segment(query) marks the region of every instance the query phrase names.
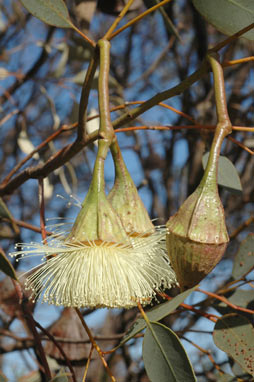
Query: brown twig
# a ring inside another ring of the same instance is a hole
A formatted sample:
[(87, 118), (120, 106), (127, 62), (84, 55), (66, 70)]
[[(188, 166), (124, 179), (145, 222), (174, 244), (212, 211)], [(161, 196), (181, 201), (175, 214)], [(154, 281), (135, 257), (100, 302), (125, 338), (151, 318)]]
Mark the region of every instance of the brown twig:
[(113, 33), (113, 32), (116, 28), (125, 15), (128, 11), (134, 1), (135, 0), (129, 0), (123, 8), (120, 13), (110, 27), (104, 36), (103, 39), (108, 40), (106, 39), (110, 39)]
[(246, 57), (239, 59), (227, 61), (224, 61), (222, 64), (223, 67), (226, 67), (240, 64), (245, 63), (252, 61), (254, 61), (254, 56), (248, 56), (250, 57)]
[[(189, 311), (191, 311), (201, 316), (210, 320), (210, 321), (217, 322), (217, 320), (219, 317), (219, 316), (205, 312), (201, 311), (202, 310), (197, 309), (190, 305), (185, 303), (180, 303), (182, 304), (178, 305), (185, 309)], [(161, 292), (157, 294), (159, 295), (166, 299), (170, 301), (174, 297), (169, 296), (165, 293), (161, 293)]]
[(252, 216), (249, 218), (233, 231), (230, 236), (230, 239), (233, 239), (238, 236), (238, 234), (244, 230), (246, 228), (252, 223), (254, 222), (254, 216)]
[(85, 382), (88, 370), (92, 356), (94, 349), (94, 348), (91, 344), (91, 347), (87, 361), (83, 377), (82, 382)]
[(230, 136), (227, 137), (227, 138), (249, 153), (249, 154), (254, 155), (254, 151), (251, 150), (245, 145), (234, 138)]
[(62, 348), (54, 337), (53, 335), (52, 335), (36, 321), (34, 320), (36, 326), (52, 341), (59, 351), (63, 357), (70, 371), (72, 376), (73, 382), (77, 382), (77, 381), (74, 370), (69, 359)]
[(144, 12), (131, 20), (123, 26), (110, 35), (108, 39), (110, 40), (115, 37), (124, 30), (131, 26), (149, 14), (153, 12), (160, 7), (163, 6), (171, 1), (172, 0), (164, 0), (159, 3), (148, 9)]
[(61, 134), (66, 131), (69, 131), (76, 127), (77, 127), (77, 122), (73, 124), (68, 126), (69, 125), (63, 125), (60, 129), (56, 131), (47, 138), (22, 160), (13, 168), (7, 176), (3, 179), (2, 184), (3, 185), (7, 184), (11, 178), (27, 161), (32, 158), (35, 153), (37, 153), (49, 143)]
[(82, 315), (79, 309), (75, 308), (76, 312), (79, 317), (83, 327), (84, 327), (92, 345), (96, 350), (97, 351), (100, 358), (104, 367), (107, 372), (107, 373), (111, 379), (112, 382), (116, 382), (116, 380), (108, 366), (106, 361), (104, 357), (104, 354), (94, 339), (94, 338)]
[(212, 297), (223, 302), (230, 307), (236, 310), (245, 312), (246, 313), (254, 314), (254, 310), (246, 309), (248, 308), (243, 308), (237, 305), (233, 304), (227, 299), (223, 296), (219, 295), (215, 293), (205, 291), (199, 288), (197, 288), (196, 291), (198, 291), (209, 296), (210, 297)]
[[(25, 228), (38, 233), (41, 233), (41, 228), (38, 227), (21, 220), (13, 219), (12, 221), (18, 226)], [(53, 233), (49, 231), (45, 231), (47, 236), (53, 235), (51, 234)], [(6, 218), (4, 218), (1, 220), (8, 222), (10, 222), (10, 220)]]
[(39, 178), (39, 183), (38, 181), (39, 187), (39, 195), (40, 213), (40, 224), (42, 239), (44, 244), (48, 243), (47, 242), (47, 237), (45, 225), (45, 211), (44, 192), (44, 183), (43, 178)]
[(210, 51), (217, 52), (224, 47), (232, 42), (237, 39), (244, 34), (254, 28), (254, 23), (253, 23), (248, 26), (242, 29), (236, 33), (219, 43), (214, 46)]
[(29, 329), (33, 335), (35, 344), (35, 348), (38, 352), (39, 358), (43, 367), (47, 381), (48, 381), (52, 378), (51, 373), (46, 356), (44, 350), (42, 346), (40, 335), (38, 333), (36, 329), (35, 321), (31, 313), (27, 304), (27, 300), (24, 296), (20, 283), (12, 279), (13, 284), (18, 297), (19, 297), (19, 302)]
[(19, 111), (20, 110), (16, 109), (14, 110), (8, 114), (3, 117), (0, 121), (0, 126), (1, 126), (9, 120), (12, 116), (17, 114)]
[(211, 361), (214, 366), (220, 373), (225, 374), (225, 372), (221, 369), (212, 356), (211, 352), (210, 351), (203, 348), (186, 337), (185, 336), (181, 336), (182, 340), (183, 339), (192, 345), (197, 349), (203, 353), (208, 356), (209, 360)]

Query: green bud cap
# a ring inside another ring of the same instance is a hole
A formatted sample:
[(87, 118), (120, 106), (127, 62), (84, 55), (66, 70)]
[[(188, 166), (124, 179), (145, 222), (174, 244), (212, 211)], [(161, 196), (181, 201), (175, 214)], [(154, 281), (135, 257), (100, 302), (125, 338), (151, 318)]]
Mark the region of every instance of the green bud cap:
[(70, 235), (73, 241), (77, 241), (81, 242), (92, 241), (118, 242), (123, 243), (127, 241), (128, 239), (119, 217), (111, 206), (104, 193), (94, 194), (92, 190), (89, 190), (84, 202), (81, 210), (77, 217), (72, 229), (72, 231)]
[(68, 241), (75, 242), (79, 242), (96, 241), (118, 243), (128, 243), (128, 237), (123, 227), (122, 222), (110, 203), (107, 199), (104, 188), (105, 188), (104, 173), (104, 162), (107, 151), (107, 145), (101, 140), (99, 144), (98, 154), (96, 160), (94, 168), (92, 181), (89, 189), (80, 211), (72, 228), (72, 230), (68, 238)]
[(128, 234), (142, 234), (147, 232), (149, 233), (154, 231), (154, 227), (150, 219), (146, 209), (142, 201), (139, 196), (138, 192), (125, 164), (119, 147), (116, 140), (111, 146), (111, 151), (113, 156), (115, 168), (115, 180), (114, 185), (108, 196), (108, 200), (121, 219), (123, 225), (125, 230)]

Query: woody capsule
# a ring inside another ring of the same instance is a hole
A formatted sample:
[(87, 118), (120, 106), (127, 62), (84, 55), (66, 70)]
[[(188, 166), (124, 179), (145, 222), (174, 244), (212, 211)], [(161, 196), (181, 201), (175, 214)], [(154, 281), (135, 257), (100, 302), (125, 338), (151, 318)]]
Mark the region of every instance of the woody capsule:
[(208, 60), (212, 68), (214, 76), (214, 84), (218, 122), (213, 140), (207, 165), (202, 180), (197, 188), (186, 200), (175, 215), (170, 218), (167, 223), (167, 248), (172, 267), (176, 273), (177, 280), (182, 290), (190, 288), (199, 283), (216, 265), (222, 257), (226, 249), (229, 239), (225, 222), (224, 210), (219, 196), (217, 183), (218, 163), (222, 143), (226, 135), (230, 133), (232, 128), (227, 111), (225, 96), (223, 73), (221, 66), (218, 61), (217, 55), (213, 53), (208, 55)]

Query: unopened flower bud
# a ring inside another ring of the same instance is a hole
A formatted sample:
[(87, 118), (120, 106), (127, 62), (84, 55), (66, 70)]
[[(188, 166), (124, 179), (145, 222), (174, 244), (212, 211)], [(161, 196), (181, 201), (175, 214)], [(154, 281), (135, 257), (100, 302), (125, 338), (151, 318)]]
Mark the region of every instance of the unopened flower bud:
[(175, 215), (171, 217), (167, 223), (167, 244), (168, 254), (179, 283), (182, 290), (190, 288), (197, 284), (212, 270), (222, 257), (226, 249), (229, 240), (225, 222), (224, 211), (218, 192), (217, 180), (218, 154), (217, 148), (215, 153), (211, 150), (207, 166), (203, 177), (200, 184), (194, 192), (186, 200)]

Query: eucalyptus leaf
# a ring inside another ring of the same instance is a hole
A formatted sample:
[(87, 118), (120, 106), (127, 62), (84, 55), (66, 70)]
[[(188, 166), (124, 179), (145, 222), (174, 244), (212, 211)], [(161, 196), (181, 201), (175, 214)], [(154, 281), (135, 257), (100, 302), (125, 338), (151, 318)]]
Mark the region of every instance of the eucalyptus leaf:
[(4, 253), (2, 249), (0, 247), (0, 270), (6, 274), (6, 275), (11, 277), (13, 279), (17, 280), (17, 277), (14, 269), (12, 265), (7, 258)]
[[(217, 29), (221, 32), (227, 35), (231, 35), (237, 32), (246, 27), (254, 22), (254, 1), (252, 0), (192, 0), (194, 5), (200, 14), (210, 23)], [(252, 30), (242, 35), (246, 38), (250, 40), (254, 40), (254, 30)]]
[[(224, 156), (220, 156), (219, 158), (218, 175), (218, 184), (223, 187), (224, 187), (229, 191), (236, 194), (241, 194), (242, 192), (242, 188), (240, 179), (237, 171), (234, 165), (228, 158)], [(209, 153), (210, 152), (208, 152), (203, 155), (202, 160), (204, 170), (206, 166), (208, 161)]]
[(145, 333), (143, 344), (143, 358), (146, 371), (151, 382), (191, 382), (196, 381), (196, 379), (192, 366), (180, 341), (176, 334), (169, 328), (159, 323), (151, 322)]
[(24, 6), (31, 14), (47, 24), (58, 27), (67, 28), (73, 27), (72, 23), (69, 16), (68, 10), (63, 0), (20, 0)]
[(237, 253), (235, 257), (233, 268), (232, 275), (235, 279), (239, 279), (245, 275), (251, 270), (254, 268), (254, 234), (249, 234), (246, 239), (242, 242)]
[(213, 336), (215, 344), (222, 350), (230, 355), (235, 361), (239, 363), (243, 370), (250, 374), (254, 377), (254, 330), (252, 325), (245, 317), (232, 313), (224, 316), (218, 319), (215, 325)]
[[(161, 304), (157, 306), (146, 312), (146, 314), (149, 320), (154, 321), (158, 321), (162, 319), (171, 313), (174, 312), (179, 305), (195, 290), (196, 286), (192, 288), (187, 290), (182, 293), (181, 293), (171, 300)], [(146, 327), (146, 324), (143, 318), (138, 318), (130, 328), (126, 334), (123, 338), (119, 346), (123, 345), (125, 343), (141, 331)]]

